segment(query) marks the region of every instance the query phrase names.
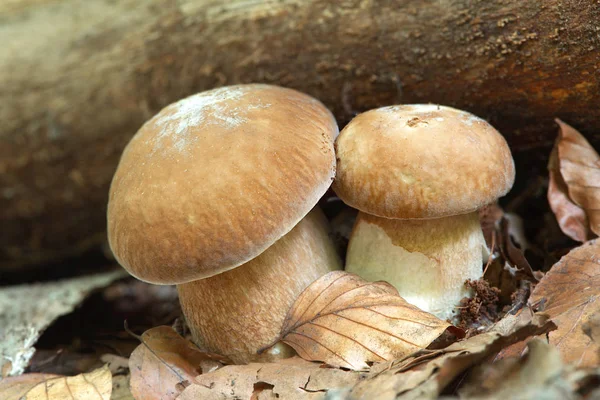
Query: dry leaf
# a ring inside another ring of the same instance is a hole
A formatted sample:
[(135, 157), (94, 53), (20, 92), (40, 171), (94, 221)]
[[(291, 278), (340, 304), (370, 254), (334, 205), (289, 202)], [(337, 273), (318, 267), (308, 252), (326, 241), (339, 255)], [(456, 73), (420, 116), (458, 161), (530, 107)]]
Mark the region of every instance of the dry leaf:
[(46, 374), (26, 374), (21, 376), (8, 378), (0, 381), (0, 398), (4, 400), (110, 400), (112, 389), (112, 376), (110, 371), (106, 365), (91, 372), (70, 377), (65, 377)]
[[(27, 366), (35, 351), (33, 347), (43, 331), (57, 318), (70, 312), (88, 296), (93, 290), (106, 286), (117, 279), (127, 276), (127, 271), (120, 269), (93, 275), (85, 276), (48, 283), (20, 285), (0, 288), (0, 368), (3, 376), (21, 374)], [(27, 299), (27, 301), (15, 301), (15, 299)]]
[(351, 391), (347, 398), (354, 400), (378, 399), (382, 400), (402, 398), (427, 399), (437, 399), (441, 392), (457, 377), (469, 368), (509, 345), (522, 340), (527, 337), (547, 332), (555, 327), (545, 316), (535, 315), (526, 309), (516, 316), (508, 315), (485, 332), (479, 335), (457, 342), (442, 350), (430, 351), (422, 351), (404, 359), (378, 365), (374, 368), (368, 379), (359, 382)]
[(600, 343), (596, 343), (586, 332), (590, 326), (594, 326), (594, 316), (600, 313), (600, 238), (584, 244), (565, 255), (545, 276), (531, 293), (530, 304), (540, 304), (540, 312), (549, 316), (559, 328), (549, 335), (550, 343), (557, 347), (561, 353), (565, 362), (574, 364), (581, 367), (589, 367), (600, 366)]
[(272, 363), (226, 366), (214, 372), (198, 376), (195, 383), (184, 390), (177, 400), (248, 399), (264, 399), (277, 398), (289, 400), (324, 399), (327, 394), (339, 389), (352, 386), (366, 376), (361, 373), (330, 368), (326, 368), (320, 363), (311, 362), (295, 357)]
[(48, 381), (48, 380), (59, 377), (59, 375), (52, 374), (30, 373), (14, 377), (7, 378), (0, 381), (0, 398), (5, 399), (19, 399), (30, 390), (42, 382)]
[(341, 271), (332, 271), (314, 282), (299, 296), (286, 316), (281, 333), (281, 340), (294, 348), (300, 356), (308, 360), (323, 361), (331, 365), (358, 370), (368, 368), (367, 362), (385, 361), (401, 357), (428, 346), (449, 328), (459, 335), (462, 331), (408, 303), (398, 295), (397, 290), (386, 282), (368, 282), (356, 275)]
[(225, 357), (203, 352), (192, 343), (179, 335), (172, 328), (165, 326), (160, 326), (146, 331), (140, 338), (142, 342), (130, 356), (129, 363), (131, 374), (130, 388), (134, 398), (147, 400), (158, 399), (164, 400), (176, 398), (184, 389), (192, 383), (197, 375), (215, 370), (229, 361)]
[(560, 128), (558, 137), (550, 158), (549, 167), (550, 178), (548, 192), (548, 200), (562, 231), (568, 236), (577, 241), (584, 242), (595, 236), (591, 233), (600, 234), (600, 157), (583, 136), (572, 127), (557, 119)]
[(471, 375), (468, 381), (459, 391), (460, 397), (472, 400), (479, 399), (497, 400), (514, 399), (572, 399), (577, 398), (575, 391), (579, 388), (576, 381), (580, 379), (573, 370), (563, 365), (559, 352), (553, 347), (541, 339), (532, 339), (528, 344), (528, 357), (523, 359), (514, 358), (506, 359), (479, 367), (475, 373)]
[(496, 362), (500, 362), (505, 359), (510, 358), (518, 358), (522, 357), (525, 353), (527, 348), (527, 344), (531, 338), (526, 339), (521, 341), (513, 344), (501, 350), (494, 356), (493, 361)]
[[(540, 282), (531, 295), (529, 303), (538, 307), (539, 313), (547, 315), (558, 325), (558, 329), (550, 334), (550, 343), (558, 347), (565, 361), (581, 366), (598, 366), (600, 362), (600, 305), (598, 298), (600, 291), (600, 266), (597, 254), (600, 250), (600, 243), (598, 239), (589, 242), (573, 250), (565, 256), (556, 264), (552, 268)], [(522, 356), (526, 349), (528, 341), (522, 341), (500, 351), (496, 358), (498, 360), (514, 356)]]

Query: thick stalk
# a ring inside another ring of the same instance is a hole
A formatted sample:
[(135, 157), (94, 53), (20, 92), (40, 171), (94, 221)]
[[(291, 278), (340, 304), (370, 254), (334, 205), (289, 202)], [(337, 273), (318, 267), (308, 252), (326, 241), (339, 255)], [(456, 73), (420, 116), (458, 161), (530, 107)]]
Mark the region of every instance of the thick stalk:
[(237, 363), (270, 359), (287, 355), (276, 353), (281, 347), (260, 357), (256, 354), (257, 350), (274, 342), (279, 335), (284, 318), (295, 299), (308, 285), (321, 276), (333, 270), (341, 268), (340, 261), (328, 236), (326, 221), (321, 212), (313, 209), (298, 225), (259, 256), (247, 263), (237, 268), (206, 279), (178, 285), (179, 296), (183, 311), (196, 343), (205, 349), (228, 356)]
[(477, 213), (473, 213), (436, 219), (420, 220), (400, 220), (382, 218), (359, 212), (349, 245), (345, 270), (357, 274), (370, 281), (385, 280), (397, 288), (401, 296), (411, 303), (443, 319), (452, 317), (460, 299), (471, 294), (464, 284), (467, 279), (479, 279), (482, 275), (483, 254), (486, 248)]

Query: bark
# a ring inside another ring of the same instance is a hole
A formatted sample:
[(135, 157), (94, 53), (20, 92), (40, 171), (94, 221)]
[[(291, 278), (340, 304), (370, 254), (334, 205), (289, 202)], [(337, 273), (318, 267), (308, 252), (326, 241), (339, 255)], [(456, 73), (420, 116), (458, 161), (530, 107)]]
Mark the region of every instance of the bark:
[(466, 109), (490, 120), (506, 136), (514, 151), (551, 144), (557, 131), (552, 119), (557, 116), (581, 130), (593, 142), (600, 139), (600, 130), (592, 131), (600, 122), (600, 108), (597, 103), (600, 86), (599, 32), (600, 8), (594, 0), (507, 1), (503, 0), (370, 1), (348, 0), (215, 1), (209, 0), (119, 0), (11, 0), (0, 5), (0, 121), (0, 267), (4, 269), (55, 258), (95, 245), (103, 236), (108, 186), (124, 144), (144, 121), (172, 101), (207, 88), (242, 82), (267, 82), (295, 88), (317, 97), (333, 110), (341, 125), (357, 112), (392, 103), (434, 102)]

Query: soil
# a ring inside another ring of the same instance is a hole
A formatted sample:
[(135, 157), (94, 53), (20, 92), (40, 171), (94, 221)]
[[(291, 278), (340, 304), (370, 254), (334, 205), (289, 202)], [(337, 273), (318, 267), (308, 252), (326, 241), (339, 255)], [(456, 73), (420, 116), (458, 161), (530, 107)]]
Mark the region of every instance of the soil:
[(484, 279), (468, 280), (464, 283), (474, 291), (474, 296), (470, 298), (462, 298), (459, 308), (459, 322), (456, 326), (464, 330), (467, 337), (472, 336), (478, 332), (479, 328), (490, 325), (500, 319), (501, 315), (499, 305), (500, 301), (499, 297), (500, 289), (493, 287)]

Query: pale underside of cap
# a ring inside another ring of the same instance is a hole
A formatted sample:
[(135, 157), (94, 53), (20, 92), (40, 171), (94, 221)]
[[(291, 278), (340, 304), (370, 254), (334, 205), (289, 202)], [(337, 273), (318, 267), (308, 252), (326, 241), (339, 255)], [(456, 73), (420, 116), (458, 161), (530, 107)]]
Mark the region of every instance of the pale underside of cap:
[(166, 284), (182, 283), (214, 275), (236, 267), (254, 258), (293, 228), (313, 207), (331, 184), (335, 173), (333, 142), (338, 132), (334, 117), (321, 103), (311, 97), (293, 90), (267, 85), (240, 85), (221, 88), (195, 95), (168, 106), (143, 126), (126, 147), (111, 185), (108, 209), (108, 240), (117, 259), (131, 274), (144, 281)]
[(346, 203), (364, 212), (386, 218), (403, 219), (421, 218), (426, 219), (468, 213), (504, 195), (512, 187), (515, 171), (510, 150), (503, 136), (485, 121), (469, 113), (448, 107), (433, 105), (402, 105), (386, 107), (366, 112), (353, 119), (341, 132), (336, 142), (337, 160), (337, 175), (333, 187), (338, 196)]

